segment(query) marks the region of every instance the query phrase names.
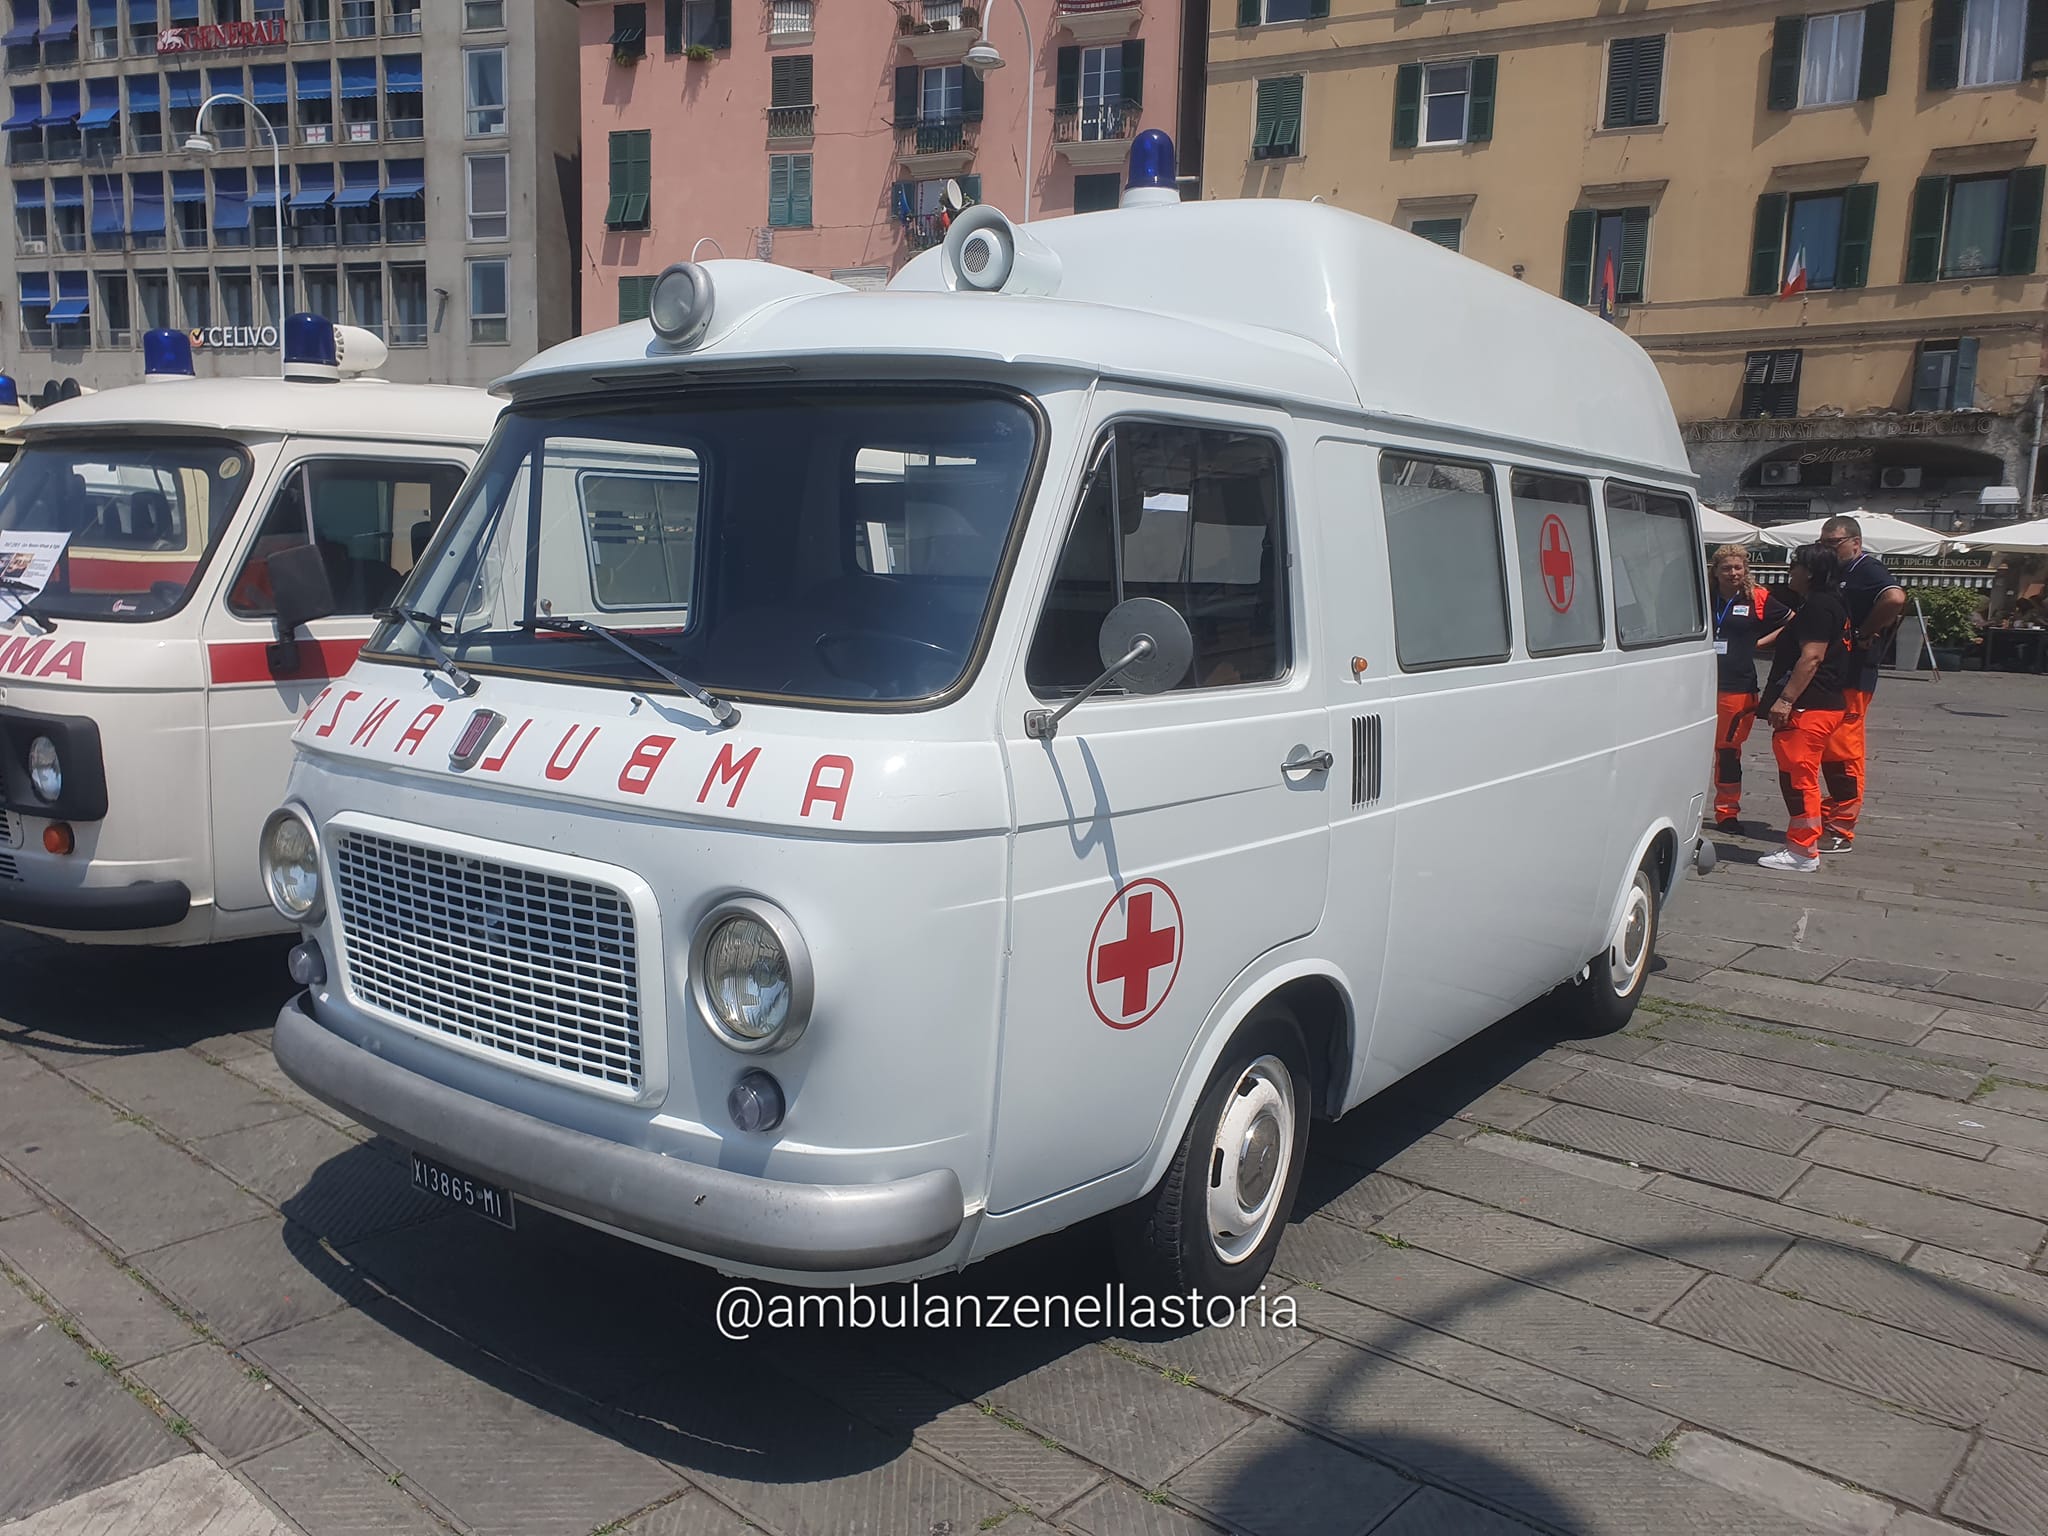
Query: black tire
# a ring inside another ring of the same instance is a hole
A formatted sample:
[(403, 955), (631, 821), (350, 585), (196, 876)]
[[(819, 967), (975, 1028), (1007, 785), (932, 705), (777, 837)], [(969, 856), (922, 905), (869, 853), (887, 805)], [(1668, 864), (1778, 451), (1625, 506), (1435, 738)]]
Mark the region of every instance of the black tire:
[[(1120, 1213), (1114, 1232), (1119, 1271), (1132, 1289), (1155, 1295), (1196, 1293), (1235, 1298), (1253, 1295), (1267, 1277), (1296, 1199), (1303, 1170), (1312, 1109), (1307, 1054), (1298, 1024), (1286, 1008), (1268, 1004), (1241, 1026), (1204, 1090), (1170, 1165), (1154, 1189)], [(1234, 1200), (1236, 1212), (1247, 1213), (1241, 1194), (1247, 1183), (1258, 1193), (1235, 1252), (1212, 1231), (1212, 1184), (1217, 1202)], [(1253, 1150), (1251, 1161), (1227, 1155), (1218, 1143), (1233, 1105), (1250, 1127), (1232, 1142)], [(1252, 1176), (1230, 1182), (1218, 1177), (1234, 1167)], [(1285, 1151), (1286, 1162), (1267, 1173), (1265, 1160)], [(1271, 1132), (1258, 1134), (1260, 1117), (1272, 1119)], [(1275, 1099), (1286, 1101), (1284, 1130)]]
[(1588, 974), (1566, 991), (1572, 1021), (1592, 1033), (1616, 1033), (1627, 1026), (1638, 1006), (1652, 969), (1660, 917), (1659, 894), (1653, 867), (1647, 862), (1635, 872), (1610, 944), (1589, 962)]

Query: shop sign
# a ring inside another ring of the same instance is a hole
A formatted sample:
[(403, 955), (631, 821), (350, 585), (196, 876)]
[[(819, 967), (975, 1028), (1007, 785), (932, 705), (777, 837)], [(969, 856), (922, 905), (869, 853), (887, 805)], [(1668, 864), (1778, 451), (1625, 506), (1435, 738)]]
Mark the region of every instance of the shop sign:
[(167, 54), (285, 46), (287, 42), (287, 23), (282, 19), (168, 27), (159, 30), (156, 50), (159, 55)]
[(189, 333), (191, 343), (195, 349), (236, 350), (275, 348), (279, 343), (279, 335), (275, 326), (265, 325), (260, 327), (216, 327), (195, 328)]

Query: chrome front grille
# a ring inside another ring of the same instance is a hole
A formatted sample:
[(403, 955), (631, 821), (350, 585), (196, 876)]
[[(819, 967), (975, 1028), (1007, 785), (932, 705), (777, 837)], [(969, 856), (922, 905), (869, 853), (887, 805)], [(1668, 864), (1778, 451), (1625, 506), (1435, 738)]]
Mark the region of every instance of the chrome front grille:
[(641, 1086), (642, 1053), (635, 913), (625, 894), (599, 882), (441, 850), (354, 830), (343, 830), (333, 850), (334, 892), (351, 991), (357, 999), (427, 1029), (598, 1082), (636, 1090)]

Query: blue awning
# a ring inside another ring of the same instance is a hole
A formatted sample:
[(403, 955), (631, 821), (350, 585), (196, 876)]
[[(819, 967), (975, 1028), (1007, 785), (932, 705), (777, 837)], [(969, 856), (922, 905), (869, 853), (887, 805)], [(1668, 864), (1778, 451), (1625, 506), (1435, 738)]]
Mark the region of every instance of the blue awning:
[(333, 199), (337, 207), (365, 207), (377, 201), (380, 189), (380, 168), (377, 162), (348, 162), (341, 167), (342, 182)]
[(146, 33), (156, 29), (157, 5), (156, 0), (129, 0), (129, 12), (132, 28), (139, 33)]
[(125, 233), (125, 206), (119, 177), (108, 175), (93, 175), (92, 180), (92, 207), (91, 228), (94, 235), (119, 235)]
[(128, 106), (131, 113), (155, 112), (161, 109), (161, 96), (158, 76), (152, 74), (127, 76)]
[(171, 73), (166, 78), (168, 103), (171, 108), (197, 110), (203, 102), (200, 73), (196, 71)]
[(374, 58), (340, 59), (341, 95), (345, 98), (373, 97), (378, 93), (377, 62)]
[(333, 167), (320, 165), (302, 165), (299, 169), (299, 188), (290, 198), (289, 205), (292, 209), (325, 207), (333, 200)]
[(199, 19), (199, 0), (169, 0), (168, 13), (170, 22), (185, 24), (196, 24)]
[(252, 85), (251, 96), (258, 105), (281, 105), (287, 102), (287, 70), (284, 64), (254, 65), (250, 72)]
[(359, 207), (366, 206), (376, 201), (379, 195), (379, 188), (374, 184), (368, 185), (344, 185), (333, 197), (334, 204), (339, 207)]
[(45, 185), (40, 179), (32, 181), (18, 181), (14, 183), (14, 201), (16, 209), (39, 209), (45, 205)]
[(39, 126), (41, 110), (41, 93), (38, 87), (17, 87), (14, 91), (14, 106), (11, 115), (0, 125), (0, 129), (16, 131)]
[(77, 82), (52, 81), (47, 85), (48, 107), (38, 119), (38, 124), (43, 127), (70, 126), (77, 122), (79, 94)]
[(0, 42), (8, 46), (25, 46), (36, 42), (39, 29), (38, 20), (32, 19), (17, 23), (0, 36)]
[(95, 27), (106, 28), (117, 27), (119, 23), (119, 0), (88, 0), (88, 12)]
[(423, 160), (391, 161), (386, 168), (387, 181), (382, 196), (386, 201), (423, 196), (425, 189)]
[(104, 127), (116, 121), (120, 115), (119, 80), (110, 78), (87, 81), (89, 105), (78, 121), (81, 128)]
[(51, 292), (50, 279), (48, 273), (21, 272), (19, 276), (20, 302), (25, 305), (46, 304), (50, 301)]
[(81, 177), (54, 178), (52, 182), (52, 204), (56, 207), (82, 207), (84, 203), (84, 184)]
[(250, 222), (246, 191), (246, 176), (241, 169), (222, 169), (214, 172), (214, 211), (213, 226), (216, 231), (248, 229)]
[(204, 202), (206, 197), (205, 172), (197, 170), (180, 170), (172, 172), (172, 196), (174, 201), (182, 203), (195, 202)]
[(325, 61), (299, 62), (294, 65), (297, 95), (301, 101), (330, 99), (332, 92), (332, 74), (330, 65)]
[(142, 173), (130, 177), (133, 202), (133, 216), (131, 222), (131, 232), (137, 235), (162, 234), (166, 227), (166, 213), (161, 173)]
[(49, 324), (82, 323), (88, 320), (90, 306), (88, 296), (62, 298), (50, 308), (46, 317)]
[[(243, 95), (243, 71), (238, 68), (214, 69), (207, 71), (207, 90), (209, 95), (226, 94)], [(225, 105), (241, 108), (239, 103), (226, 103)]]
[(418, 93), (423, 91), (423, 65), (421, 55), (388, 56), (385, 62), (385, 82), (387, 92), (393, 94)]
[(278, 202), (278, 190), (274, 183), (272, 169), (263, 167), (255, 170), (255, 185), (248, 199), (248, 206), (252, 209), (267, 209), (276, 207)]
[(74, 38), (79, 30), (75, 3), (67, 5), (60, 0), (53, 0), (51, 20), (38, 30), (38, 40), (45, 43), (65, 41)]

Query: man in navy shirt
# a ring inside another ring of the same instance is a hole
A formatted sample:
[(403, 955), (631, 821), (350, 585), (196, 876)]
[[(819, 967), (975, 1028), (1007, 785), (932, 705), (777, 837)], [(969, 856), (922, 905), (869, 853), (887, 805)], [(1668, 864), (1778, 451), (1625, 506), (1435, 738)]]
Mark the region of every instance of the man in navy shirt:
[(1860, 525), (1853, 517), (1834, 517), (1824, 525), (1818, 544), (1834, 552), (1841, 572), (1840, 591), (1849, 613), (1853, 631), (1844, 722), (1828, 741), (1821, 766), (1824, 784), (1822, 852), (1845, 852), (1851, 848), (1864, 797), (1866, 758), (1865, 721), (1878, 679), (1878, 657), (1886, 634), (1896, 625), (1906, 606), (1906, 593), (1878, 557), (1864, 550)]

